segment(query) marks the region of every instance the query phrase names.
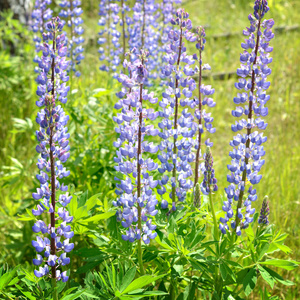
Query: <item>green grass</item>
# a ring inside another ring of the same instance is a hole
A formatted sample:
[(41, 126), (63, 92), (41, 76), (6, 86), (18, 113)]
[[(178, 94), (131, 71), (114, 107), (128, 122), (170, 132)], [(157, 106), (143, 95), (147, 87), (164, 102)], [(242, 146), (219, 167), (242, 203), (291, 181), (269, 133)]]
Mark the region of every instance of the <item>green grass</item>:
[[(270, 219), (276, 226), (289, 234), (287, 245), (294, 250), (290, 257), (295, 260), (300, 260), (299, 226), (300, 212), (300, 149), (299, 145), (300, 135), (300, 53), (300, 30), (286, 30), (278, 31), (272, 43), (274, 47), (272, 68), (271, 81), (268, 122), (265, 164), (262, 170), (263, 177), (258, 187), (258, 200), (255, 205), (258, 210), (264, 196), (269, 195), (271, 212)], [(8, 232), (0, 244), (0, 253), (9, 258), (13, 265), (31, 258), (32, 251), (29, 246), (21, 251), (15, 248), (16, 257), (12, 258), (4, 248), (15, 243), (23, 224), (17, 220), (17, 215), (33, 205), (30, 193), (37, 184), (34, 175), (36, 171), (35, 163), (37, 156), (34, 150), (36, 144), (34, 134), (36, 128), (35, 117), (37, 111), (33, 69), (34, 65), (30, 62), (33, 55), (30, 39), (27, 39), (19, 62), (15, 62), (14, 77), (16, 81), (8, 89), (0, 87), (0, 124), (1, 128), (0, 155), (0, 183), (1, 187), (0, 202), (0, 225), (13, 230)], [(90, 1), (85, 4), (88, 11), (84, 16), (87, 42), (85, 57), (81, 67), (82, 77), (73, 81), (73, 89), (78, 91), (73, 94), (68, 104), (67, 109), (71, 115), (70, 131), (72, 135), (72, 145), (70, 166), (72, 170), (71, 181), (75, 184), (78, 191), (88, 189), (92, 194), (111, 189), (111, 184), (104, 187), (110, 177), (113, 153), (112, 143), (115, 136), (111, 119), (112, 113), (112, 104), (116, 98), (109, 92), (94, 98), (92, 91), (97, 88), (104, 88), (112, 91), (118, 88), (112, 84), (107, 75), (98, 71), (99, 64), (96, 44), (97, 12), (97, 2)], [(240, 44), (243, 40), (242, 31), (248, 24), (247, 15), (252, 12), (253, 1), (239, 0), (184, 1), (183, 7), (189, 12), (194, 25), (205, 25), (207, 37), (204, 60), (212, 66), (212, 73), (235, 71), (239, 64)], [(229, 143), (233, 135), (229, 126), (234, 121), (230, 111), (235, 107), (232, 99), (236, 93), (234, 86), (235, 77), (219, 81), (210, 77), (204, 80), (206, 84), (211, 84), (216, 90), (214, 98), (218, 105), (212, 110), (217, 131), (212, 138), (214, 142), (213, 152), (217, 177), (219, 182), (219, 189), (223, 190), (226, 185), (227, 164), (231, 162), (228, 153), (230, 149)], [(271, 0), (269, 4), (271, 9), (267, 16), (274, 19), (276, 26), (287, 26), (300, 25), (300, 2)], [(283, 274), (295, 282), (295, 286), (285, 290), (278, 285), (276, 293), (284, 299), (298, 299), (300, 295), (299, 281), (300, 273), (296, 272)], [(19, 124), (12, 118), (27, 119), (33, 121)], [(230, 36), (216, 38), (224, 33)], [(16, 158), (19, 162), (13, 161), (10, 157)]]

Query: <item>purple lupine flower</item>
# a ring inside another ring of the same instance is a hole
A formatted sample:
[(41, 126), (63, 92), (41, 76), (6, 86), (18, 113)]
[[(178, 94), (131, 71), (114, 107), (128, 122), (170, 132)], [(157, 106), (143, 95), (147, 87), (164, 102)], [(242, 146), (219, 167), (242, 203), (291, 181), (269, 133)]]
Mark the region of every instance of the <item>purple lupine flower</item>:
[[(69, 134), (66, 125), (69, 118), (64, 112), (59, 102), (66, 103), (67, 99), (66, 97), (69, 90), (65, 83), (68, 79), (67, 73), (68, 63), (65, 58), (65, 38), (64, 34), (60, 34), (63, 26), (59, 18), (53, 18), (50, 22), (46, 24), (47, 33), (43, 33), (44, 45), (42, 51), (43, 55), (39, 63), (40, 71), (37, 81), (39, 85), (37, 91), (39, 99), (35, 104), (42, 109), (37, 115), (36, 121), (40, 127), (36, 132), (37, 139), (39, 143), (35, 150), (42, 156), (38, 159), (37, 165), (40, 173), (35, 176), (40, 181), (40, 187), (37, 192), (32, 194), (33, 198), (39, 201), (37, 208), (32, 210), (33, 215), (38, 216), (44, 213), (49, 213), (51, 222), (48, 226), (41, 220), (37, 220), (32, 228), (35, 233), (40, 233), (36, 240), (31, 243), (38, 253), (44, 252), (44, 257), (39, 253), (32, 263), (37, 266), (45, 264), (33, 272), (38, 278), (46, 275), (51, 271), (51, 277), (64, 281), (68, 278), (64, 273), (57, 275), (57, 267), (66, 265), (70, 262), (65, 253), (70, 251), (74, 248), (74, 243), (69, 243), (69, 239), (74, 235), (69, 224), (73, 220), (66, 208), (72, 197), (65, 193), (69, 188), (60, 182), (60, 179), (67, 177), (70, 173), (63, 165), (69, 156), (70, 147), (68, 143)], [(60, 189), (60, 195), (58, 200), (56, 194)], [(57, 209), (56, 203), (59, 202), (61, 206)]]
[[(147, 69), (149, 73), (145, 82), (144, 81), (144, 85), (148, 86), (152, 85), (152, 81), (158, 77), (157, 70), (160, 63), (157, 57), (159, 53), (159, 41), (160, 37), (159, 28), (159, 23), (158, 21), (160, 17), (159, 4), (154, 0), (137, 0), (132, 8), (133, 14), (130, 24), (128, 27), (129, 42), (129, 48), (131, 52), (135, 49), (146, 49), (150, 52), (146, 63)], [(133, 52), (133, 54), (131, 57), (131, 61), (134, 62), (140, 56), (139, 50)]]
[(98, 44), (100, 45), (98, 52), (100, 55), (99, 59), (103, 62), (99, 69), (103, 71), (110, 71), (114, 72), (114, 77), (118, 77), (116, 73), (118, 69), (118, 67), (125, 58), (126, 46), (126, 40), (127, 36), (126, 31), (126, 25), (131, 24), (131, 19), (125, 13), (131, 10), (128, 5), (125, 4), (126, 0), (121, 0), (120, 6), (118, 3), (112, 3), (108, 0), (101, 0), (99, 6), (99, 14), (100, 18), (97, 25), (101, 26), (101, 30), (99, 34)]
[(66, 21), (62, 21), (63, 25), (67, 22), (67, 25), (70, 29), (70, 33), (69, 37), (65, 32), (66, 37), (65, 40), (66, 49), (67, 53), (67, 57), (70, 58), (70, 63), (68, 68), (68, 72), (72, 71), (78, 78), (81, 74), (79, 70), (77, 70), (76, 66), (79, 65), (84, 58), (83, 51), (84, 53), (84, 49), (81, 44), (85, 41), (82, 35), (84, 33), (84, 29), (82, 28), (83, 20), (81, 17), (83, 11), (81, 7), (81, 1), (77, 0), (62, 0), (59, 5), (63, 8), (59, 14), (60, 17), (66, 19)]
[(168, 36), (169, 42), (164, 59), (165, 64), (162, 72), (162, 76), (167, 79), (168, 83), (166, 90), (162, 95), (162, 99), (159, 104), (163, 110), (159, 114), (163, 119), (159, 124), (159, 128), (163, 130), (159, 134), (162, 141), (158, 149), (162, 152), (158, 156), (162, 166), (157, 170), (162, 174), (166, 172), (173, 172), (169, 181), (169, 176), (165, 176), (159, 181), (160, 188), (157, 192), (161, 195), (166, 194), (166, 189), (165, 185), (170, 181), (172, 190), (169, 195), (172, 200), (172, 207), (173, 209), (177, 200), (182, 201), (185, 199), (186, 193), (193, 185), (189, 178), (192, 174), (192, 169), (190, 164), (194, 159), (194, 154), (191, 152), (193, 144), (193, 137), (197, 129), (193, 116), (186, 107), (180, 115), (179, 108), (179, 104), (184, 107), (189, 101), (192, 96), (192, 92), (196, 87), (195, 81), (190, 77), (195, 74), (193, 70), (190, 66), (195, 62), (192, 57), (187, 55), (183, 39), (194, 42), (196, 38), (190, 31), (192, 27), (192, 22), (188, 19), (189, 15), (182, 9), (178, 9), (176, 15), (176, 19), (172, 19), (171, 22), (174, 26), (174, 30), (170, 31)]
[(262, 206), (261, 208), (260, 215), (258, 221), (259, 224), (263, 225), (267, 225), (269, 224), (269, 220), (268, 217), (270, 212), (269, 205), (268, 197), (266, 196), (263, 200)]
[[(204, 170), (203, 165), (199, 163), (202, 155), (201, 151), (202, 139), (202, 135), (204, 134), (204, 130), (209, 133), (214, 133), (215, 129), (212, 125), (213, 118), (211, 117), (211, 113), (206, 112), (203, 108), (206, 104), (209, 107), (214, 107), (216, 104), (211, 97), (214, 93), (215, 90), (210, 86), (202, 85), (202, 71), (210, 70), (210, 66), (207, 64), (203, 65), (202, 58), (202, 53), (203, 53), (206, 41), (205, 37), (206, 37), (205, 31), (203, 27), (198, 27), (196, 31), (197, 33), (197, 40), (196, 47), (198, 50), (199, 57), (196, 53), (193, 57), (198, 61), (199, 65), (195, 69), (195, 73), (198, 74), (198, 98), (194, 98), (194, 101), (189, 101), (189, 106), (193, 109), (195, 109), (194, 116), (197, 121), (197, 134), (195, 142), (196, 156), (195, 165), (195, 169), (194, 186), (196, 185), (199, 179), (199, 173)], [(205, 141), (206, 146), (211, 147), (213, 144), (209, 138)]]
[(201, 204), (201, 188), (199, 182), (197, 182), (194, 188), (194, 207), (196, 208), (200, 208)]
[[(237, 235), (241, 235), (241, 229), (247, 228), (254, 218), (250, 216), (255, 212), (255, 208), (251, 208), (251, 203), (257, 199), (256, 190), (254, 186), (260, 182), (262, 176), (258, 173), (266, 161), (261, 158), (266, 154), (262, 145), (268, 139), (259, 131), (266, 129), (267, 125), (262, 117), (268, 115), (268, 110), (265, 106), (270, 97), (266, 92), (270, 85), (267, 81), (267, 76), (272, 73), (268, 65), (273, 59), (268, 55), (274, 49), (268, 45), (274, 36), (272, 29), (274, 22), (272, 19), (268, 20), (262, 20), (263, 16), (269, 9), (265, 0), (256, 0), (254, 7), (254, 15), (250, 14), (248, 18), (251, 26), (242, 32), (248, 37), (242, 45), (244, 52), (240, 54), (241, 67), (236, 71), (241, 78), (235, 86), (239, 91), (238, 95), (234, 99), (234, 103), (238, 105), (236, 109), (232, 111), (232, 116), (239, 117), (245, 114), (248, 118), (237, 121), (231, 128), (235, 132), (246, 130), (245, 134), (237, 134), (229, 144), (234, 148), (229, 154), (232, 159), (231, 164), (227, 166), (231, 174), (227, 176), (227, 181), (231, 184), (225, 189), (227, 196), (227, 201), (224, 202), (223, 209), (226, 212), (225, 217), (220, 219), (221, 222), (219, 228), (225, 234), (229, 227), (226, 223), (230, 220), (232, 229), (234, 229)], [(233, 208), (233, 200), (237, 203), (237, 207)]]
[(217, 184), (217, 180), (215, 177), (215, 172), (213, 166), (213, 159), (210, 148), (211, 147), (207, 147), (206, 152), (204, 156), (205, 163), (204, 164), (204, 173), (203, 171), (204, 177), (201, 186), (202, 193), (207, 195), (210, 193), (218, 190)]
[(125, 61), (124, 65), (128, 70), (130, 76), (123, 74), (117, 78), (123, 84), (123, 97), (116, 103), (115, 108), (122, 111), (113, 118), (117, 125), (116, 131), (119, 135), (118, 140), (113, 145), (118, 148), (114, 161), (118, 164), (115, 168), (123, 177), (121, 180), (117, 178), (118, 182), (116, 185), (117, 200), (113, 202), (113, 205), (119, 208), (117, 212), (117, 220), (121, 222), (123, 227), (127, 229), (126, 234), (122, 235), (123, 240), (133, 242), (136, 240), (143, 241), (147, 244), (156, 237), (155, 225), (151, 224), (151, 217), (157, 214), (156, 206), (158, 202), (153, 191), (158, 183), (151, 174), (159, 166), (152, 159), (147, 157), (147, 153), (156, 153), (159, 148), (152, 143), (146, 140), (146, 136), (156, 136), (159, 131), (149, 124), (158, 117), (158, 112), (144, 107), (144, 101), (148, 101), (152, 104), (157, 103), (157, 99), (143, 87), (148, 73), (145, 66), (148, 54), (142, 51), (140, 58), (133, 63)]
[[(161, 75), (162, 70), (163, 66), (161, 62), (163, 61), (163, 58), (166, 52), (166, 49), (168, 46), (169, 41), (168, 36), (169, 32), (173, 29), (174, 26), (170, 23), (173, 17), (176, 13), (176, 9), (174, 4), (181, 4), (182, 0), (163, 0), (161, 4), (161, 11), (162, 17), (163, 19), (162, 24), (160, 27), (160, 42), (158, 62), (159, 65), (158, 68), (159, 75)], [(168, 83), (163, 80), (161, 80), (160, 84), (163, 85)]]
[[(35, 43), (35, 50), (38, 54), (42, 49), (43, 47), (42, 34), (45, 30), (45, 26), (48, 20), (50, 20), (52, 16), (52, 11), (50, 8), (46, 8), (51, 4), (52, 0), (36, 0), (35, 2), (34, 9), (31, 16), (32, 18), (31, 28), (34, 33), (34, 37), (33, 40)], [(37, 54), (35, 58), (34, 57), (34, 62), (38, 64), (40, 60), (40, 58)], [(35, 71), (37, 73), (39, 72), (39, 68), (37, 67), (36, 66)]]

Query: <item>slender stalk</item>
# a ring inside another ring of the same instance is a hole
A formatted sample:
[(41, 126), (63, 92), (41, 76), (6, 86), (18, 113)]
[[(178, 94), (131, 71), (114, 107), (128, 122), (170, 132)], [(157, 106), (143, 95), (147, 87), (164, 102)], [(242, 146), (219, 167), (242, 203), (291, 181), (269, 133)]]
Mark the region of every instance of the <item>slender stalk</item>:
[(71, 65), (72, 66), (70, 70), (71, 87), (71, 92), (72, 90), (72, 74), (73, 70), (72, 72), (73, 62), (73, 48), (74, 44), (72, 43), (74, 43), (73, 38), (73, 21), (72, 17), (73, 11), (73, 0), (69, 0), (70, 6), (70, 24), (71, 38), (72, 46), (70, 51), (70, 55)]
[(218, 231), (217, 220), (214, 208), (212, 193), (210, 191), (209, 196), (209, 200), (212, 213), (215, 230), (214, 231), (217, 238), (218, 238)]
[[(141, 110), (139, 114), (139, 120), (138, 139), (138, 143), (137, 164), (137, 193), (138, 199), (141, 195), (141, 164), (139, 163), (141, 152), (142, 134), (141, 130), (142, 126), (142, 104), (143, 100), (142, 93), (143, 89), (143, 85), (141, 82), (140, 87), (140, 108)], [(138, 258), (140, 270), (140, 274), (144, 276), (144, 269), (142, 256), (141, 237), (138, 241)], [(138, 228), (140, 231), (140, 235), (142, 232), (141, 207), (140, 207), (138, 203)], [(143, 61), (142, 59), (142, 63), (143, 65)]]
[[(238, 211), (242, 206), (242, 202), (244, 194), (244, 190), (240, 190), (239, 198), (237, 206), (235, 222), (236, 222), (236, 227), (238, 227), (240, 221), (238, 217)], [(257, 35), (255, 51), (255, 58), (253, 63), (253, 67), (256, 64), (259, 45), (259, 35), (258, 33), (260, 29), (261, 23), (261, 17), (258, 24)], [(245, 157), (245, 165), (248, 165), (249, 159), (247, 155), (248, 151), (250, 147), (250, 139), (248, 138), (246, 142)], [(251, 94), (255, 93), (254, 92), (255, 86), (255, 71), (252, 66), (252, 68), (251, 89)], [(249, 112), (248, 119), (251, 120), (252, 118), (253, 107), (253, 103), (252, 100), (249, 100), (249, 108), (248, 106)], [(242, 181), (245, 187), (246, 179), (247, 172), (246, 167), (243, 171), (242, 177)], [(247, 135), (249, 136), (251, 133), (251, 128), (247, 128)]]
[(199, 56), (199, 69), (198, 88), (198, 93), (199, 105), (198, 107), (200, 116), (199, 120), (198, 139), (198, 146), (196, 154), (195, 169), (195, 173), (194, 188), (197, 183), (199, 178), (199, 163), (201, 148), (201, 139), (202, 135), (201, 131), (202, 121), (202, 96), (200, 91), (201, 87), (202, 79), (202, 68), (201, 64), (202, 60), (202, 53), (201, 49), (202, 45), (201, 46), (202, 41), (201, 37), (199, 43), (200, 43)]
[[(126, 46), (126, 42), (125, 25), (125, 15), (124, 0), (121, 0), (122, 16), (122, 27), (123, 43), (123, 52), (122, 61), (126, 60), (125, 59)], [(125, 73), (125, 68), (123, 68), (123, 72)]]
[[(56, 227), (55, 226), (55, 212), (56, 194), (55, 179), (56, 181), (55, 172), (55, 162), (54, 151), (52, 150), (54, 131), (54, 126), (55, 125), (51, 124), (50, 129), (50, 137), (49, 141), (50, 151), (50, 158), (51, 180), (51, 202), (53, 210), (53, 211), (50, 215), (51, 225), (51, 229)], [(52, 75), (51, 73), (52, 91), (52, 100), (50, 104), (51, 107), (52, 105), (52, 110), (55, 105), (55, 77), (54, 79), (55, 71), (55, 59), (53, 56), (52, 61), (51, 69)], [(52, 266), (51, 269), (52, 286), (54, 289), (52, 296), (53, 296), (53, 300), (57, 300), (57, 290), (55, 289), (56, 285), (56, 266)], [(51, 238), (50, 249), (51, 255), (55, 255), (56, 251), (55, 238)], [(54, 53), (56, 52), (55, 33), (54, 31), (53, 38), (53, 49)]]
[(44, 10), (41, 9), (41, 15), (42, 23), (42, 27), (43, 33), (45, 29), (44, 18)]
[[(178, 115), (178, 98), (175, 94), (175, 110), (174, 127), (175, 133), (177, 129)], [(179, 70), (180, 60), (182, 47), (182, 43), (183, 31), (181, 27), (179, 46), (179, 50), (177, 62), (177, 70)], [(172, 187), (172, 201), (175, 202), (176, 200), (176, 183), (174, 187)], [(176, 158), (177, 151), (177, 149), (176, 142), (177, 140), (174, 135), (173, 153)], [(175, 161), (172, 175), (175, 180), (175, 184), (176, 182), (176, 161)], [(176, 76), (175, 81), (175, 92), (178, 87), (179, 83), (179, 81)]]
[(170, 300), (175, 300), (176, 296), (175, 293), (175, 289), (172, 281), (171, 280), (170, 289)]
[(51, 280), (52, 284), (53, 292), (52, 296), (53, 300), (58, 300), (58, 298), (56, 286), (56, 278), (52, 278)]
[(146, 0), (144, 0), (143, 3), (143, 9), (142, 7), (143, 15), (143, 20), (141, 34), (141, 49), (143, 49), (144, 48), (145, 30), (146, 17), (145, 4)]
[[(107, 52), (108, 59), (110, 56), (110, 24), (111, 20), (110, 18), (111, 14), (109, 2), (108, 0), (108, 15), (107, 30), (107, 44), (108, 54)], [(109, 68), (111, 65), (109, 60), (109, 62)]]

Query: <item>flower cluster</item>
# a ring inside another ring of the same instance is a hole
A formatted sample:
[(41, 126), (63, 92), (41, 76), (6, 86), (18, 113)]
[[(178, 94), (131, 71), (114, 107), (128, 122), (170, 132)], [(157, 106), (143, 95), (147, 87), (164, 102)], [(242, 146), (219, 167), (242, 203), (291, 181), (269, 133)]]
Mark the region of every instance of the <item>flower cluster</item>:
[[(173, 24), (172, 26), (171, 21), (176, 12), (176, 10), (174, 4), (180, 4), (182, 0), (175, 0), (177, 1), (169, 0), (163, 0), (161, 4), (162, 25), (161, 23), (160, 27), (160, 37), (159, 56), (158, 63), (160, 64), (157, 70), (159, 74), (158, 75), (160, 76), (163, 67), (161, 63), (165, 54), (166, 50), (166, 47), (168, 47), (168, 41), (169, 43), (168, 36), (169, 32), (173, 29)], [(161, 81), (161, 85), (162, 85), (166, 82), (162, 81)]]
[(40, 187), (37, 192), (32, 194), (33, 198), (39, 201), (36, 208), (32, 210), (33, 215), (38, 216), (49, 213), (51, 222), (48, 226), (43, 220), (37, 220), (32, 229), (36, 233), (41, 234), (31, 243), (37, 252), (44, 255), (38, 254), (36, 259), (33, 260), (34, 265), (38, 266), (43, 265), (33, 272), (38, 278), (46, 275), (51, 271), (51, 277), (58, 280), (67, 281), (68, 277), (65, 270), (62, 274), (58, 267), (67, 265), (71, 260), (65, 255), (72, 250), (75, 245), (68, 240), (74, 236), (69, 223), (73, 220), (66, 208), (72, 197), (67, 193), (68, 187), (59, 181), (70, 174), (63, 165), (67, 160), (70, 155), (70, 148), (68, 139), (69, 135), (66, 125), (69, 119), (65, 113), (59, 102), (63, 104), (67, 102), (67, 94), (69, 90), (65, 83), (69, 78), (67, 75), (68, 62), (65, 57), (67, 53), (67, 47), (65, 47), (65, 35), (59, 33), (62, 31), (63, 25), (59, 18), (53, 18), (46, 26), (47, 33), (43, 33), (44, 45), (42, 51), (43, 55), (39, 64), (40, 72), (37, 78), (38, 87), (36, 93), (40, 98), (35, 104), (42, 109), (37, 115), (36, 121), (40, 127), (36, 132), (37, 139), (39, 143), (36, 147), (36, 151), (40, 154), (37, 165), (40, 173), (35, 176), (40, 183)]
[[(231, 219), (231, 227), (240, 236), (242, 228), (247, 228), (253, 220), (252, 215), (256, 209), (251, 208), (251, 203), (257, 199), (256, 190), (254, 186), (259, 183), (262, 177), (259, 173), (265, 162), (262, 158), (265, 154), (263, 144), (267, 139), (260, 130), (266, 129), (267, 125), (263, 119), (268, 113), (268, 108), (265, 106), (270, 97), (266, 92), (270, 85), (266, 77), (271, 74), (271, 70), (268, 65), (273, 61), (269, 54), (274, 49), (268, 45), (273, 36), (272, 29), (274, 22), (272, 19), (268, 20), (262, 20), (265, 13), (269, 10), (266, 0), (255, 0), (254, 15), (249, 14), (250, 27), (243, 31), (244, 35), (248, 37), (242, 45), (244, 51), (240, 56), (241, 67), (236, 71), (240, 78), (235, 86), (240, 92), (233, 100), (238, 106), (232, 111), (232, 115), (238, 118), (244, 115), (248, 118), (236, 121), (232, 128), (233, 132), (237, 132), (242, 130), (246, 130), (246, 134), (238, 133), (229, 144), (234, 148), (229, 154), (232, 160), (228, 168), (231, 173), (226, 177), (230, 185), (225, 189), (227, 196), (227, 201), (224, 202), (223, 209), (226, 213), (224, 218), (221, 218), (220, 230), (224, 233), (229, 229), (227, 222)], [(237, 202), (236, 213), (233, 210), (233, 201)]]
[[(206, 105), (211, 108), (217, 105), (211, 97), (215, 91), (210, 85), (204, 85), (202, 82), (202, 72), (211, 69), (207, 63), (203, 65), (202, 58), (202, 53), (203, 53), (206, 41), (205, 37), (206, 37), (205, 31), (203, 27), (198, 27), (196, 31), (197, 33), (197, 39), (196, 48), (198, 51), (198, 55), (194, 54), (193, 58), (198, 61), (198, 66), (195, 67), (195, 73), (198, 74), (198, 99), (196, 96), (189, 106), (194, 110), (194, 115), (196, 122), (197, 131), (196, 138), (194, 143), (194, 147), (196, 151), (195, 166), (194, 186), (198, 183), (200, 171), (204, 171), (204, 165), (199, 163), (202, 155), (201, 151), (202, 139), (205, 128), (208, 133), (213, 133), (217, 130), (212, 126), (213, 119), (210, 112), (209, 114), (203, 107)], [(213, 144), (208, 137), (205, 142), (206, 146), (211, 147)]]
[(269, 224), (269, 220), (268, 217), (270, 212), (269, 205), (268, 197), (265, 197), (263, 201), (262, 206), (260, 213), (259, 220), (258, 218), (258, 223), (263, 225), (267, 225)]
[(118, 208), (117, 215), (117, 220), (122, 222), (122, 226), (128, 229), (122, 238), (131, 242), (142, 239), (147, 244), (156, 237), (155, 226), (151, 222), (151, 217), (156, 215), (157, 211), (156, 209), (157, 201), (153, 190), (158, 184), (157, 180), (154, 180), (151, 172), (156, 170), (159, 166), (152, 159), (147, 157), (147, 153), (152, 154), (158, 152), (158, 147), (147, 141), (147, 136), (157, 136), (158, 130), (152, 125), (148, 125), (149, 120), (154, 121), (159, 114), (151, 108), (146, 108), (144, 102), (147, 101), (151, 104), (157, 103), (157, 98), (154, 98), (154, 94), (144, 89), (144, 83), (149, 75), (145, 65), (147, 61), (148, 53), (142, 51), (139, 59), (132, 62), (124, 61), (124, 68), (128, 69), (130, 76), (122, 74), (118, 77), (124, 88), (123, 92), (119, 93), (119, 97), (123, 97), (115, 104), (115, 109), (122, 111), (113, 118), (117, 126), (116, 131), (119, 135), (118, 140), (113, 145), (118, 148), (114, 160), (117, 164), (116, 169), (122, 176), (122, 180), (118, 179), (116, 192), (118, 199), (112, 203)]
[(85, 32), (81, 25), (83, 24), (83, 20), (80, 16), (82, 15), (83, 11), (81, 7), (81, 0), (64, 0), (59, 4), (63, 8), (59, 14), (60, 18), (65, 18), (67, 21), (67, 25), (70, 29), (70, 37), (65, 39), (65, 44), (68, 49), (67, 57), (71, 58), (70, 59), (70, 63), (68, 68), (68, 72), (75, 72), (75, 76), (78, 77), (81, 75), (80, 71), (76, 70), (76, 65), (79, 65), (84, 58), (83, 54), (84, 49), (81, 44), (84, 42), (84, 38), (81, 35)]
[[(35, 34), (33, 40), (35, 43), (35, 50), (38, 54), (42, 49), (43, 45), (41, 34), (44, 32), (45, 28), (46, 22), (51, 19), (52, 15), (52, 10), (46, 7), (51, 4), (51, 0), (36, 0), (35, 2), (34, 9), (31, 16), (32, 18), (32, 22), (31, 26), (32, 30)], [(34, 58), (34, 62), (39, 63), (40, 59), (38, 55)], [(39, 68), (37, 67), (36, 66), (35, 71), (37, 73), (39, 72)], [(38, 36), (37, 33), (41, 33)]]
[(217, 184), (217, 180), (215, 177), (215, 172), (213, 166), (213, 158), (211, 152), (210, 147), (207, 147), (206, 154), (205, 152), (204, 158), (205, 162), (204, 167), (204, 177), (201, 186), (202, 191), (204, 194), (208, 194), (212, 192), (213, 191), (217, 191), (218, 189)]
[[(193, 144), (193, 137), (197, 129), (193, 120), (193, 116), (186, 107), (180, 115), (179, 108), (179, 104), (182, 106), (190, 105), (194, 100), (191, 99), (193, 90), (197, 87), (191, 76), (195, 74), (193, 68), (189, 67), (195, 62), (191, 56), (187, 55), (183, 39), (193, 42), (196, 40), (196, 36), (190, 32), (192, 25), (191, 21), (188, 19), (189, 15), (183, 9), (179, 9), (176, 14), (176, 19), (170, 20), (175, 30), (171, 30), (168, 35), (169, 43), (166, 49), (166, 54), (163, 58), (165, 65), (162, 71), (162, 77), (168, 80), (168, 84), (166, 90), (162, 95), (163, 97), (159, 104), (163, 109), (160, 113), (162, 120), (159, 124), (159, 128), (163, 130), (158, 134), (162, 140), (159, 147), (161, 152), (158, 156), (162, 166), (157, 170), (162, 174), (166, 172), (172, 172), (171, 181), (172, 191), (169, 195), (172, 200), (172, 210), (175, 206), (176, 200), (182, 201), (185, 199), (186, 191), (192, 187), (193, 183), (189, 178), (192, 174), (192, 169), (190, 163), (194, 161), (194, 154), (191, 152)], [(169, 176), (164, 175), (160, 181), (160, 188), (157, 192), (161, 195), (167, 192), (165, 186), (169, 180)], [(163, 206), (165, 209), (165, 201)]]
[[(146, 50), (149, 51), (149, 55), (146, 64), (148, 72), (148, 76), (144, 84), (148, 86), (152, 84), (153, 79), (157, 78), (157, 74), (156, 70), (159, 65), (159, 61), (157, 58), (159, 51), (159, 40), (160, 36), (159, 27), (159, 20), (160, 14), (159, 10), (160, 6), (155, 0), (137, 0), (134, 5), (132, 9), (133, 13), (132, 22), (128, 28), (129, 44), (129, 48), (132, 52), (133, 49), (148, 49)], [(139, 50), (137, 50), (135, 55), (130, 56), (132, 61), (139, 58)]]
[(132, 23), (132, 19), (126, 16), (126, 12), (130, 11), (128, 5), (126, 5), (125, 0), (121, 0), (121, 5), (116, 3), (112, 3), (108, 0), (101, 0), (99, 6), (99, 14), (100, 18), (98, 24), (101, 28), (99, 35), (98, 43), (100, 46), (98, 52), (100, 55), (99, 59), (104, 63), (100, 66), (100, 70), (109, 72), (110, 71), (116, 72), (118, 67), (124, 59), (126, 48), (126, 26)]

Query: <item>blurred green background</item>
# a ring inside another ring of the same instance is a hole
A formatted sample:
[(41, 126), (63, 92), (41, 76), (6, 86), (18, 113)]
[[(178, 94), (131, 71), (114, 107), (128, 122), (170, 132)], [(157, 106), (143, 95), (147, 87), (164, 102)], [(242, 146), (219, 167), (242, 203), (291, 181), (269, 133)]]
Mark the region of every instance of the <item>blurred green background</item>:
[[(30, 227), (26, 222), (18, 220), (18, 216), (34, 205), (31, 193), (38, 185), (35, 175), (37, 171), (36, 163), (37, 159), (35, 133), (37, 127), (35, 119), (38, 108), (34, 105), (37, 98), (33, 58), (35, 54), (32, 39), (32, 33), (12, 17), (10, 11), (1, 12), (0, 29), (0, 217), (0, 223), (2, 235), (0, 241), (0, 264), (5, 262), (12, 266), (30, 261), (35, 254), (30, 244), (32, 235)], [(300, 0), (289, 1), (269, 0), (270, 11), (266, 16), (275, 20), (276, 38), (271, 42), (274, 47), (272, 69), (269, 108), (266, 150), (266, 163), (262, 170), (263, 178), (257, 188), (259, 197), (256, 206), (258, 210), (264, 196), (268, 194), (270, 201), (270, 221), (289, 234), (287, 244), (293, 251), (289, 256), (295, 260), (300, 261), (299, 234), (300, 206), (300, 80), (300, 26)], [(116, 137), (112, 120), (113, 105), (116, 100), (115, 93), (120, 88), (107, 74), (97, 70), (100, 64), (97, 51), (98, 11), (98, 0), (83, 1), (85, 37), (85, 58), (80, 67), (82, 75), (79, 79), (74, 79), (71, 93), (66, 109), (70, 116), (69, 130), (71, 134), (71, 156), (66, 166), (72, 170), (67, 183), (72, 183), (77, 191), (89, 190), (89, 196), (101, 192), (104, 196), (113, 189), (112, 178), (114, 149), (112, 143)], [(189, 12), (194, 26), (201, 25), (206, 26), (207, 42), (203, 61), (210, 64), (212, 68), (211, 74), (204, 80), (204, 84), (211, 84), (216, 90), (214, 97), (217, 105), (212, 111), (217, 132), (212, 136), (216, 174), (219, 184), (219, 194), (222, 194), (226, 185), (227, 165), (230, 161), (228, 154), (230, 150), (229, 142), (233, 137), (230, 127), (234, 121), (230, 111), (235, 107), (232, 99), (236, 93), (234, 86), (236, 78), (233, 74), (239, 65), (240, 44), (243, 40), (242, 31), (249, 23), (247, 17), (252, 12), (253, 1), (245, 0), (197, 0), (184, 2), (182, 6)], [(295, 286), (283, 289), (280, 285), (275, 287), (275, 293), (284, 299), (300, 299), (299, 279), (300, 275), (298, 271), (282, 274), (295, 282)], [(56, 15), (60, 9), (53, 3), (52, 7)]]

